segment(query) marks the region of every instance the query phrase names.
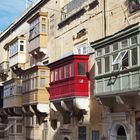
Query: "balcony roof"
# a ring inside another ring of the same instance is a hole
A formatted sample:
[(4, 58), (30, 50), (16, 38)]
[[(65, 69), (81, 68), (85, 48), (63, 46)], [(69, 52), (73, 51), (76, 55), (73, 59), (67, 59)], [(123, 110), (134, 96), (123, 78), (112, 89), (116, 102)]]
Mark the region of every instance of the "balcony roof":
[(133, 24), (129, 26), (128, 26), (122, 30), (117, 32), (114, 34), (100, 39), (90, 43), (92, 48), (96, 48), (94, 49), (99, 48), (100, 48), (110, 44), (114, 42), (125, 38), (129, 36), (137, 33), (140, 32), (140, 24), (139, 22), (134, 24)]
[(46, 66), (42, 65), (35, 65), (37, 66), (33, 66), (23, 71), (23, 75), (26, 73), (33, 73), (33, 72), (38, 70), (39, 69), (47, 69), (45, 70), (50, 69)]
[(83, 55), (74, 54), (67, 56), (59, 59), (47, 65), (48, 67), (53, 68), (54, 68), (59, 65), (67, 63), (73, 60), (74, 59), (85, 59), (86, 60), (90, 57), (87, 55)]

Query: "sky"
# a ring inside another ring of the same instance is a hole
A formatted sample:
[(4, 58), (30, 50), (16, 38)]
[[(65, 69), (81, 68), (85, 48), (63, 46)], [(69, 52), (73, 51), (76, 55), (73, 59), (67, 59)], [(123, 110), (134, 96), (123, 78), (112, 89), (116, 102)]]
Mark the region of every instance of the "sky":
[[(0, 32), (1, 32), (9, 26), (15, 19), (21, 15), (26, 8), (26, 0), (0, 0)], [(31, 4), (31, 0), (27, 3), (30, 4)]]

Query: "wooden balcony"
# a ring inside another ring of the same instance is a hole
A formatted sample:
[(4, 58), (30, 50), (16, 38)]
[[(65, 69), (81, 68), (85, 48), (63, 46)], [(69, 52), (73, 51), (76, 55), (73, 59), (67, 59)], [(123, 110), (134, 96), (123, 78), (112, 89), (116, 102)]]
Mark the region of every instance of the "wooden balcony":
[(37, 56), (38, 55), (44, 54), (46, 53), (45, 50), (46, 52), (47, 42), (47, 32), (48, 20), (48, 16), (47, 18), (48, 14), (45, 12), (39, 12), (37, 13), (32, 17), (28, 20), (29, 25), (30, 23), (29, 39), (29, 50), (30, 54)]
[(8, 108), (17, 107), (21, 107), (22, 105), (22, 95), (15, 95), (5, 98), (4, 99), (4, 108)]
[(81, 97), (87, 97), (88, 95), (88, 79), (87, 75), (88, 69), (88, 56), (86, 55), (72, 55), (67, 57), (50, 64), (51, 74), (50, 93), (50, 100), (60, 99), (65, 98), (69, 98), (78, 96)]
[(49, 97), (49, 93), (45, 90), (47, 89), (39, 89), (31, 91), (28, 93), (23, 94), (22, 100), (22, 104), (24, 105), (35, 104), (40, 104), (38, 103), (43, 104), (44, 104), (48, 103)]
[(25, 105), (31, 105), (40, 104), (44, 104), (48, 103), (49, 99), (49, 93), (47, 89), (49, 86), (49, 71), (48, 67), (44, 66), (35, 66), (33, 67), (28, 69), (23, 72), (23, 87), (22, 94), (23, 92), (22, 97), (22, 104)]
[(6, 108), (21, 107), (22, 103), (22, 81), (19, 79), (12, 79), (10, 80), (5, 82), (4, 85), (4, 91), (3, 104), (3, 108), (7, 109)]

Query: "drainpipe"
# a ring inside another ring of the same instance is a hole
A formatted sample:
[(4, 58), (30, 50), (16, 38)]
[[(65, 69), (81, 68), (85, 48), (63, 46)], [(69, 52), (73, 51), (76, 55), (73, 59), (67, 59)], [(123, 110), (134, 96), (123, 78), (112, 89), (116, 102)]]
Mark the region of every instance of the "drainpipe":
[(107, 23), (106, 18), (106, 0), (103, 0), (103, 12), (104, 24), (103, 22), (104, 26), (104, 37), (106, 37), (107, 33), (106, 34), (107, 30), (106, 27), (107, 29), (106, 23), (107, 25), (106, 21)]

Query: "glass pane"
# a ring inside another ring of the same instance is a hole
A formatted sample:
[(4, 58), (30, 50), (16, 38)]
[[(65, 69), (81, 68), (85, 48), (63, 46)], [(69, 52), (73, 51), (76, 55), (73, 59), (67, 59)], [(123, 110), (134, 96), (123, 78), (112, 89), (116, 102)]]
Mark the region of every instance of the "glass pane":
[(132, 38), (131, 36), (131, 45), (137, 44), (137, 36), (133, 36)]
[(46, 24), (42, 24), (42, 32), (45, 33), (46, 31)]
[(64, 67), (64, 78), (68, 78), (68, 65), (67, 65), (65, 66)]
[(128, 51), (123, 58), (122, 61), (122, 69), (126, 69), (129, 65), (128, 60)]
[(51, 82), (55, 81), (54, 80), (54, 71), (51, 71)]
[(40, 75), (42, 76), (46, 76), (46, 71), (40, 71)]
[(40, 87), (45, 87), (45, 78), (40, 78)]
[(117, 42), (113, 44), (113, 51), (119, 50), (118, 49), (118, 42)]
[(78, 63), (78, 75), (86, 75), (86, 64), (84, 63)]
[(138, 63), (137, 48), (135, 48), (131, 50), (132, 54), (131, 55), (132, 59), (131, 57), (132, 63), (132, 65), (137, 65)]
[(101, 59), (99, 59), (98, 58), (97, 63), (98, 74), (101, 74), (102, 70)]
[(81, 126), (80, 128), (79, 126), (78, 133), (78, 140), (86, 140), (86, 127), (85, 126)]
[(20, 45), (20, 51), (24, 51), (24, 45)]
[[(118, 64), (114, 64), (116, 65), (113, 65), (113, 70), (118, 70), (119, 69), (119, 65)], [(119, 53), (113, 55), (113, 63), (114, 61), (118, 55), (118, 54)]]
[(56, 69), (55, 72), (55, 81), (59, 80), (58, 79), (58, 69)]
[(98, 130), (94, 130), (93, 132), (92, 130), (92, 140), (99, 140), (99, 131)]
[(106, 58), (105, 56), (105, 72), (109, 72), (110, 70), (110, 60), (108, 55)]
[(102, 54), (102, 50), (100, 49), (101, 50), (97, 50), (97, 56), (101, 56)]
[(74, 63), (70, 64), (70, 77), (74, 76), (74, 64), (72, 64)]
[(128, 47), (128, 40), (127, 39), (122, 41), (121, 40), (121, 44), (122, 48)]
[(16, 125), (16, 132), (18, 133), (22, 133), (22, 125)]
[(110, 52), (110, 48), (111, 47), (107, 46), (105, 48), (105, 54)]

